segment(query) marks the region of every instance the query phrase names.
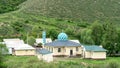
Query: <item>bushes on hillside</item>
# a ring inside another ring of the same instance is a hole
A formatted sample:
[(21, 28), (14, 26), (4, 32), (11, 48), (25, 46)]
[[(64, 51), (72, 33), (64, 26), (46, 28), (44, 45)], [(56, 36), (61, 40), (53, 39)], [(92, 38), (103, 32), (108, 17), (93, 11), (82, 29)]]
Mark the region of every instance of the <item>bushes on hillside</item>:
[(3, 13), (16, 10), (17, 9), (19, 8), (17, 6), (21, 3), (27, 0), (0, 0), (0, 13)]

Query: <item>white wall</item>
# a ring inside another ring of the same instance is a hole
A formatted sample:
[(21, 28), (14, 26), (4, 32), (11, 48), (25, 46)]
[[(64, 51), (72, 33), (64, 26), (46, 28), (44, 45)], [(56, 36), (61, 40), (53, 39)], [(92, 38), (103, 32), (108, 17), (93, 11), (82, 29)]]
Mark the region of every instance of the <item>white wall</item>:
[[(50, 51), (54, 53), (52, 54), (57, 56), (58, 55), (66, 55), (70, 56), (70, 50), (73, 50), (73, 56), (76, 56), (76, 54), (82, 54), (82, 48), (80, 47), (78, 47), (78, 51), (76, 51), (76, 47), (54, 47), (48, 46), (50, 47), (46, 46), (45, 45), (45, 49), (46, 49)], [(58, 48), (61, 48), (61, 52), (58, 52)]]
[(91, 52), (89, 51), (85, 51), (84, 54), (84, 58), (91, 58)]
[(37, 54), (37, 56), (39, 60), (43, 60), (47, 62), (49, 62), (53, 61), (53, 54), (51, 53), (49, 54), (41, 55), (43, 54)]
[(92, 55), (92, 57), (90, 58), (95, 59), (106, 59), (106, 52), (93, 52)]

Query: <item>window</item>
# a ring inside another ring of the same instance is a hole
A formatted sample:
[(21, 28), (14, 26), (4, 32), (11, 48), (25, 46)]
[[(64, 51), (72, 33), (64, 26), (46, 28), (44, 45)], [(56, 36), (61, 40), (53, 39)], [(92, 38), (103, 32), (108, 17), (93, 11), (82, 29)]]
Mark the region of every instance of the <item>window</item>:
[(78, 47), (76, 47), (76, 51), (79, 51)]
[(58, 52), (61, 52), (61, 48), (58, 48)]

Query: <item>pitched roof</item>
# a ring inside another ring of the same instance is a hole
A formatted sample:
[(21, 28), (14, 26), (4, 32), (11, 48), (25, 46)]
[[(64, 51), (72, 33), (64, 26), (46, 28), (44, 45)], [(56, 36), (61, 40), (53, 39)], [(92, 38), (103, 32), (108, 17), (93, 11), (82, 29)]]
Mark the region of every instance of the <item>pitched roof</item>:
[(23, 50), (34, 49), (36, 49), (31, 46), (27, 44), (25, 44), (23, 40), (17, 39), (4, 39), (4, 41), (6, 45), (7, 48), (14, 48), (16, 50)]
[(20, 44), (22, 45), (18, 45), (18, 47), (14, 47), (15, 50), (31, 50), (35, 49), (35, 48), (27, 44)]
[(81, 44), (71, 41), (66, 40), (68, 41), (63, 41), (57, 40), (49, 43), (46, 43), (45, 46), (56, 46), (60, 47), (65, 46), (81, 46)]
[(101, 47), (94, 45), (89, 46), (91, 45), (84, 45), (85, 50), (88, 51), (96, 51), (94, 52), (101, 51), (107, 51), (107, 50)]
[(3, 39), (3, 40), (6, 45), (13, 44), (24, 44), (24, 41), (19, 39)]
[(43, 55), (53, 53), (51, 52), (46, 49), (42, 49), (44, 48), (40, 49), (37, 49), (37, 54), (42, 54)]

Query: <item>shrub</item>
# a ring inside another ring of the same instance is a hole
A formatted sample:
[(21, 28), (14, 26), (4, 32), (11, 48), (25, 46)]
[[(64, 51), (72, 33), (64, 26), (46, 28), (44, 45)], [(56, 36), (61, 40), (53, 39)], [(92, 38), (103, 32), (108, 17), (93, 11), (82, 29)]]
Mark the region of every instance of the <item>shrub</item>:
[(104, 67), (107, 68), (119, 68), (119, 64), (115, 62), (111, 62), (109, 63)]

